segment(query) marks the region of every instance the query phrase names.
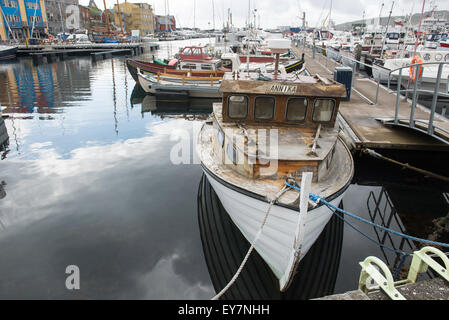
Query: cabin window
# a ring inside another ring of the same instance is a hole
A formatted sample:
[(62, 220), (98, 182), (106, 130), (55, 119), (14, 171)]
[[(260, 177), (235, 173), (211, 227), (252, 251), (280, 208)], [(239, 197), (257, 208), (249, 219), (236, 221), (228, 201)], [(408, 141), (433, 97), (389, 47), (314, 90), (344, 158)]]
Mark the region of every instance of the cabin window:
[(232, 69), (232, 60), (230, 59), (223, 59), (222, 61), (222, 65), (223, 67), (228, 69)]
[(287, 101), (287, 106), (286, 117), (288, 121), (304, 121), (306, 118), (307, 113), (308, 101), (306, 98), (292, 98)]
[(230, 118), (237, 119), (243, 119), (247, 118), (248, 114), (248, 98), (247, 96), (243, 96), (233, 95), (228, 98), (228, 115)]
[(192, 53), (191, 48), (187, 48), (181, 53), (187, 55), (191, 55)]
[(196, 70), (196, 64), (192, 64), (186, 63), (188, 64), (185, 64), (181, 67), (184, 69), (191, 69)]
[(202, 70), (211, 70), (211, 65), (208, 65), (202, 64), (201, 67)]
[(314, 105), (312, 120), (318, 122), (326, 122), (331, 121), (333, 115), (333, 111), (335, 106), (335, 100), (329, 99), (316, 99)]
[(275, 98), (273, 97), (257, 97), (255, 98), (254, 109), (254, 118), (257, 120), (270, 120), (274, 118), (275, 102)]

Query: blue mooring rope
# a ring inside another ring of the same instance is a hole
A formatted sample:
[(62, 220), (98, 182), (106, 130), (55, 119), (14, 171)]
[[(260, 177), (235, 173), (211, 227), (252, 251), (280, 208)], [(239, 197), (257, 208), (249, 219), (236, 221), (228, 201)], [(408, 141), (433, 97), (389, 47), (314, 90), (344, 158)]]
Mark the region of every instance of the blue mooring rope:
[[(311, 193), (309, 195), (310, 199), (315, 202), (321, 202), (329, 208), (342, 213), (360, 221), (368, 224), (372, 226), (383, 230), (401, 237), (415, 241), (425, 243), (432, 245), (444, 247), (449, 248), (449, 244), (420, 238), (415, 237), (408, 235), (402, 233), (385, 227), (351, 213), (337, 207), (331, 204), (322, 198)], [(301, 188), (298, 186), (292, 185), (285, 181), (285, 185), (286, 185), (298, 191), (301, 191)]]

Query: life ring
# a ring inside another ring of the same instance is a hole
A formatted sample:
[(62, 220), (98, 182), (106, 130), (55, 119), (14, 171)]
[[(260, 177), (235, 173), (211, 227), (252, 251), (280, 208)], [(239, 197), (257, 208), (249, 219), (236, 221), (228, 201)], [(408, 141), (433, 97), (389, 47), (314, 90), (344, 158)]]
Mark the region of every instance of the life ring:
[[(416, 80), (415, 69), (414, 71), (415, 66), (410, 66), (409, 72), (410, 74), (410, 78), (413, 82)], [(411, 64), (422, 64), (423, 62), (423, 61), (420, 56), (416, 56), (412, 59)], [(423, 68), (422, 66), (418, 66), (418, 78), (421, 78), (423, 70)]]

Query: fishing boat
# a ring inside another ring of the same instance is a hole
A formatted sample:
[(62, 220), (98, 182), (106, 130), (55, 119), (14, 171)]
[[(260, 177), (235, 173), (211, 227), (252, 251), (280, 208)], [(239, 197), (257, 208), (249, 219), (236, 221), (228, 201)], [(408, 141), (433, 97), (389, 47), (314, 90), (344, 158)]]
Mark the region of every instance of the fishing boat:
[(16, 46), (12, 46), (0, 45), (0, 60), (7, 60), (16, 58), (17, 48)]
[[(215, 103), (210, 117), (201, 128), (197, 141), (197, 152), (205, 174), (229, 216), (246, 238), (265, 261), (279, 281), (280, 291), (286, 290), (294, 276), (296, 268), (319, 236), (332, 215), (332, 211), (322, 203), (304, 203), (299, 200), (300, 193), (294, 189), (283, 189), (287, 180), (291, 184), (299, 183), (304, 172), (313, 172), (311, 192), (337, 207), (351, 182), (354, 170), (352, 155), (340, 137), (336, 122), (340, 99), (346, 97), (345, 86), (336, 82), (317, 75), (312, 77), (290, 74), (281, 74), (276, 71), (272, 74), (248, 73), (225, 73), (219, 90), (222, 95), (222, 103)], [(280, 51), (289, 46), (281, 43), (288, 40), (277, 39), (269, 47)], [(301, 203), (309, 212), (300, 218), (298, 207)]]
[(221, 67), (221, 60), (214, 58), (208, 54), (208, 49), (204, 46), (186, 46), (179, 51), (177, 57), (165, 62), (154, 58), (150, 61), (146, 62), (141, 60), (127, 59), (127, 67), (134, 80), (138, 82), (137, 68), (139, 68), (143, 74), (144, 73), (156, 74), (171, 69), (197, 71), (218, 71)]
[(138, 67), (143, 73), (148, 73), (155, 74), (171, 69), (175, 69), (175, 65), (173, 62), (171, 65), (163, 61), (154, 58), (150, 61), (146, 61), (133, 59), (127, 59), (126, 62), (127, 68), (129, 72), (135, 81), (139, 84), (139, 80), (137, 71)]

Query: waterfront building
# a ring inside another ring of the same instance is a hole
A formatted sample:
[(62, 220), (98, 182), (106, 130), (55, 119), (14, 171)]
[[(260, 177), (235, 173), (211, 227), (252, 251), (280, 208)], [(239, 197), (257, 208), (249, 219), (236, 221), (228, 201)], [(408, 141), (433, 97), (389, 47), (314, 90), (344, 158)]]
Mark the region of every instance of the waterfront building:
[(174, 16), (172, 15), (164, 16), (166, 15), (156, 15), (155, 18), (155, 31), (158, 32), (167, 32), (175, 31), (176, 29), (176, 21)]
[[(133, 3), (125, 2), (120, 4), (116, 4), (113, 9), (114, 13), (114, 20), (116, 27), (123, 28), (123, 32), (127, 32), (129, 33), (133, 30), (139, 30), (141, 36), (149, 34), (153, 34), (155, 29), (155, 20), (152, 6), (146, 3)], [(120, 15), (119, 12), (119, 7), (120, 9)]]
[(0, 0), (0, 40), (15, 40), (20, 41), (26, 38), (43, 38), (47, 32), (46, 6), (45, 5), (44, 0)]
[[(105, 12), (98, 8), (92, 0), (87, 7), (79, 5), (80, 13), (80, 23), (82, 30), (86, 30), (90, 34), (94, 34), (107, 33), (108, 31)], [(114, 16), (114, 12), (109, 9), (105, 11), (107, 12), (110, 24), (110, 31), (118, 30), (117, 29), (113, 22)]]

